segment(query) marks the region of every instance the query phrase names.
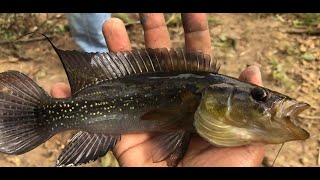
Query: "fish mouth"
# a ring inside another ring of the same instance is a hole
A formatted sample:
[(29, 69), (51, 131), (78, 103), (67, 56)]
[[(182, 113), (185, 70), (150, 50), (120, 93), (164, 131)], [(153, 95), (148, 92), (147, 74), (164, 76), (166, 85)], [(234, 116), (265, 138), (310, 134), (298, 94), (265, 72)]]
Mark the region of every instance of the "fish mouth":
[(298, 115), (302, 112), (311, 107), (310, 106), (309, 104), (303, 102), (299, 102), (291, 99), (283, 99), (276, 103), (273, 109), (273, 112), (276, 112), (274, 118), (279, 119), (286, 129), (288, 130), (290, 135), (296, 140), (305, 140), (309, 138), (310, 136), (308, 132), (300, 126), (302, 124), (299, 120)]

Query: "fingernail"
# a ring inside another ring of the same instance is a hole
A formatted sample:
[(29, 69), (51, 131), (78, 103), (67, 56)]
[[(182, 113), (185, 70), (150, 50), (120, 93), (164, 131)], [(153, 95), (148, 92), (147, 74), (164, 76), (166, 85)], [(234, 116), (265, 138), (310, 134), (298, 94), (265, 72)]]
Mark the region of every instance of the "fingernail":
[(241, 73), (240, 78), (241, 79), (247, 82), (253, 83), (257, 85), (262, 86), (263, 84), (262, 85), (262, 80), (260, 71), (259, 67), (258, 67), (254, 65), (250, 65)]
[(247, 65), (246, 71), (252, 73), (257, 73), (261, 76), (260, 70), (259, 67), (258, 67), (254, 65)]

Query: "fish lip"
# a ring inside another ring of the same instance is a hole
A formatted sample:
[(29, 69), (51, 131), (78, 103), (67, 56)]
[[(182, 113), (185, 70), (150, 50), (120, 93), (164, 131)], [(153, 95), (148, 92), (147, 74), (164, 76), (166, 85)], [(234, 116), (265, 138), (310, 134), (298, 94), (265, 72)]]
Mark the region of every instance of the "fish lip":
[[(311, 107), (309, 104), (302, 102), (300, 102), (290, 99), (283, 98), (283, 99), (276, 101), (271, 108), (271, 113), (272, 111), (273, 116), (276, 116), (280, 118), (287, 117), (295, 118), (296, 117), (302, 112)], [(291, 105), (288, 105), (289, 104)]]
[(305, 140), (309, 138), (310, 136), (308, 132), (304, 129), (302, 128), (301, 124), (302, 124), (298, 119), (298, 115), (302, 112), (311, 107), (309, 104), (303, 102), (299, 102), (291, 99), (284, 98), (276, 102), (275, 103), (272, 108), (273, 115), (272, 117), (275, 121), (275, 119), (279, 119), (278, 121), (288, 130), (291, 137), (297, 140)]
[(309, 104), (302, 102), (297, 102), (297, 103), (291, 106), (290, 106), (284, 110), (283, 116), (288, 116), (296, 118), (294, 117), (296, 117), (302, 112), (311, 107)]

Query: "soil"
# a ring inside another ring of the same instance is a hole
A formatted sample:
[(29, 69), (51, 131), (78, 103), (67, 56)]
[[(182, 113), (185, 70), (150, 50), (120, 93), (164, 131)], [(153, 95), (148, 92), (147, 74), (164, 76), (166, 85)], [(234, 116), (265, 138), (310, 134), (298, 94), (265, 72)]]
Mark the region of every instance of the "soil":
[[(235, 77), (239, 76), (240, 72), (248, 65), (255, 64), (261, 68), (264, 86), (310, 104), (311, 108), (301, 114), (302, 126), (310, 132), (311, 136), (307, 141), (297, 141), (285, 143), (276, 161), (274, 166), (320, 166), (320, 148), (320, 136), (319, 132), (320, 126), (320, 78), (320, 38), (306, 33), (288, 33), (292, 31), (304, 31), (303, 27), (293, 26), (296, 16), (289, 14), (208, 14), (210, 31), (213, 45), (213, 51), (221, 66), (220, 73)], [(62, 66), (55, 52), (46, 40), (29, 40), (38, 36), (29, 37), (25, 42), (19, 42), (15, 47), (2, 37), (5, 29), (11, 29), (3, 26), (0, 30), (0, 72), (8, 70), (17, 70), (23, 72), (34, 80), (49, 93), (52, 85), (58, 82), (68, 82)], [(64, 146), (75, 132), (64, 132), (56, 135), (46, 142), (28, 153), (16, 156), (0, 154), (0, 166), (53, 166)], [(37, 19), (36, 23), (24, 24), (25, 31), (36, 30), (53, 36), (52, 40), (57, 47), (70, 50), (79, 49), (74, 42), (69, 31), (67, 20), (63, 14), (32, 14), (32, 20)], [(182, 47), (184, 43), (182, 25), (177, 21), (172, 21), (168, 24), (173, 47)], [(143, 32), (140, 24), (133, 23), (127, 27), (133, 47), (139, 48), (144, 47), (143, 40)], [(266, 145), (266, 163), (271, 165), (281, 145)], [(96, 161), (82, 166), (116, 166), (115, 161), (109, 162), (101, 158)], [(0, 24), (8, 21), (5, 15), (0, 15)], [(138, 20), (137, 14), (129, 14), (130, 19)], [(43, 24), (48, 24), (48, 20), (56, 24), (44, 28)], [(20, 14), (16, 20), (18, 22), (21, 17), (25, 19), (27, 15)], [(180, 18), (170, 15), (166, 15), (167, 19)], [(49, 28), (59, 29), (54, 32)], [(16, 29), (11, 30), (16, 32)]]

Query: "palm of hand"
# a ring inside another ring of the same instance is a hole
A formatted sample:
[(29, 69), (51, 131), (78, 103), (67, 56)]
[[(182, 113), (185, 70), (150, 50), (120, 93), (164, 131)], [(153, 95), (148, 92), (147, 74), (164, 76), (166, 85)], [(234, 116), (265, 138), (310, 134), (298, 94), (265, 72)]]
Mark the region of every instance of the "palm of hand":
[[(261, 145), (252, 145), (239, 147), (227, 148), (218, 148), (211, 145), (196, 135), (192, 139), (187, 151), (184, 157), (180, 162), (178, 166), (184, 167), (211, 166), (260, 166), (262, 159), (256, 157), (263, 157), (261, 149)], [(115, 149), (115, 154), (121, 166), (154, 166), (163, 167), (167, 166), (165, 161), (158, 163), (153, 163), (152, 158), (152, 138), (147, 134), (135, 134), (133, 135), (123, 135), (119, 143)]]

